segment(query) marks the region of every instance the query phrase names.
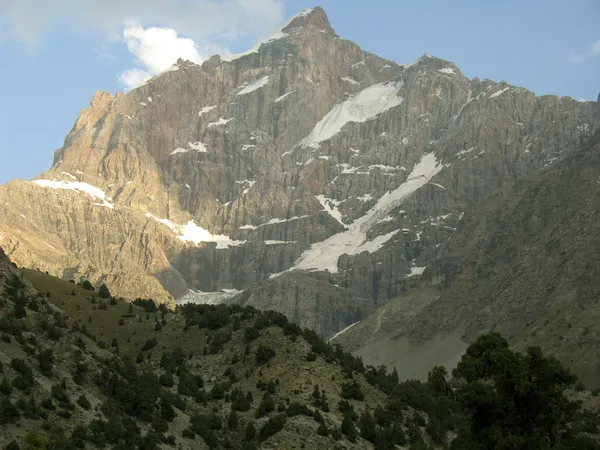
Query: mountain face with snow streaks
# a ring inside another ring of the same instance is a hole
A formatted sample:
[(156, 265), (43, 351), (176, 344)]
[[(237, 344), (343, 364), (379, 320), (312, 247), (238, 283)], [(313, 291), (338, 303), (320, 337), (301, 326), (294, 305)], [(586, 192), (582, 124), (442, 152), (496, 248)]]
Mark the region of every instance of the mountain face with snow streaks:
[(18, 265), (38, 268), (66, 278), (83, 276), (95, 282), (106, 282), (113, 293), (127, 297), (151, 297), (164, 301), (230, 301), (281, 311), (297, 322), (329, 337), (405, 292), (453, 234), (464, 212), (474, 203), (527, 173), (560, 161), (599, 127), (600, 105), (552, 96), (536, 97), (532, 92), (504, 83), (466, 78), (454, 64), (428, 55), (411, 64), (397, 64), (367, 52), (336, 34), (321, 7), (299, 13), (268, 39), (243, 54), (223, 57), (216, 55), (199, 65), (183, 60), (127, 94), (96, 93), (56, 153), (51, 169), (30, 181), (15, 180), (0, 188), (0, 244)]

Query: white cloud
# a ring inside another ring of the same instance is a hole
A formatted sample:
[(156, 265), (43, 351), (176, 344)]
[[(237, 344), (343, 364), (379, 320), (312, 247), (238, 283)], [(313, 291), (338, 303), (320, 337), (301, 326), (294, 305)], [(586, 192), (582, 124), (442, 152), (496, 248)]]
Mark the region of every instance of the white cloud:
[(580, 63), (595, 57), (600, 56), (600, 40), (598, 40), (592, 44), (588, 50), (582, 53), (578, 53), (574, 52), (569, 55), (569, 60), (574, 63)]
[(143, 28), (138, 22), (128, 22), (123, 32), (123, 40), (126, 44), (128, 49), (135, 57), (137, 63), (144, 68), (130, 69), (118, 76), (120, 82), (128, 89), (134, 88), (144, 83), (152, 76), (164, 71), (180, 58), (201, 64), (203, 58), (200, 56), (198, 45), (191, 39), (178, 36), (177, 30), (169, 28), (161, 28), (155, 27)]
[(122, 73), (117, 77), (120, 83), (124, 86), (126, 90), (130, 90), (136, 87), (140, 86), (150, 79), (152, 75), (144, 70), (140, 69), (128, 69)]
[(60, 24), (80, 33), (103, 33), (112, 41), (124, 41), (140, 67), (125, 71), (118, 77), (127, 88), (138, 85), (148, 78), (173, 64), (179, 57), (197, 62), (214, 53), (228, 54), (227, 48), (235, 41), (243, 38), (250, 44), (265, 35), (265, 31), (273, 29), (282, 22), (283, 0), (60, 0), (0, 0), (0, 22), (7, 24), (10, 34), (18, 39), (30, 50), (34, 50), (48, 28)]
[(137, 23), (130, 22), (126, 26), (123, 33), (123, 37), (130, 52), (135, 55), (139, 63), (145, 66), (152, 73), (158, 73), (170, 67), (179, 57), (197, 63), (202, 62), (197, 45), (193, 40), (187, 38), (179, 37), (176, 30), (168, 28), (161, 28), (153, 27), (145, 29)]

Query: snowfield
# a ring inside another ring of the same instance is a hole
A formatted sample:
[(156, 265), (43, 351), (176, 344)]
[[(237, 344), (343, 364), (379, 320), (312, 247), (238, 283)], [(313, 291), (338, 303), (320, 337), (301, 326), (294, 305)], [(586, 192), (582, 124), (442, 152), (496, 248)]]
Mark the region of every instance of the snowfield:
[[(365, 251), (372, 253), (382, 248), (399, 230), (394, 231), (377, 237), (370, 241), (367, 240), (367, 232), (376, 224), (382, 220), (386, 220), (391, 211), (400, 206), (405, 199), (429, 182), (443, 167), (432, 152), (422, 156), (421, 160), (416, 164), (405, 182), (395, 189), (384, 194), (368, 212), (348, 226), (348, 230), (334, 235), (323, 241), (314, 244), (302, 254), (292, 267), (286, 271), (299, 270), (307, 270), (328, 271), (335, 274), (338, 270), (337, 264), (339, 257), (345, 254), (350, 255), (355, 255)], [(326, 205), (325, 198), (319, 198), (325, 209), (329, 211), (331, 206)], [(338, 220), (335, 213), (329, 213)], [(272, 278), (280, 274), (274, 274)]]
[(373, 119), (380, 114), (390, 109), (399, 105), (403, 102), (403, 98), (398, 95), (403, 85), (403, 81), (399, 81), (388, 83), (380, 83), (369, 86), (347, 100), (343, 102), (336, 104), (328, 114), (320, 120), (309, 135), (301, 141), (299, 145), (303, 147), (319, 148), (320, 143), (329, 139), (339, 133), (346, 124), (351, 123), (361, 123)]

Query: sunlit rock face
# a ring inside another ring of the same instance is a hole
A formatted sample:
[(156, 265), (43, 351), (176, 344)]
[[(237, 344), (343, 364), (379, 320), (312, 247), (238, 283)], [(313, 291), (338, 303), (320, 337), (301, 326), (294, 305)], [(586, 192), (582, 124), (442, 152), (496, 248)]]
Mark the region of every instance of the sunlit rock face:
[(55, 155), (53, 166), (31, 182), (16, 180), (0, 188), (0, 244), (16, 263), (68, 278), (84, 276), (95, 282), (105, 281), (114, 293), (130, 298), (149, 296), (168, 303), (180, 298), (214, 298), (282, 311), (299, 323), (329, 337), (405, 291), (431, 261), (439, 245), (451, 238), (464, 211), (472, 204), (526, 173), (561, 160), (598, 126), (599, 104), (551, 96), (538, 97), (525, 89), (487, 80), (468, 80), (454, 64), (428, 55), (411, 64), (399, 64), (377, 57), (334, 33), (322, 8), (302, 11), (269, 39), (242, 55), (210, 58), (201, 65), (179, 60), (168, 70), (127, 94), (96, 93)]

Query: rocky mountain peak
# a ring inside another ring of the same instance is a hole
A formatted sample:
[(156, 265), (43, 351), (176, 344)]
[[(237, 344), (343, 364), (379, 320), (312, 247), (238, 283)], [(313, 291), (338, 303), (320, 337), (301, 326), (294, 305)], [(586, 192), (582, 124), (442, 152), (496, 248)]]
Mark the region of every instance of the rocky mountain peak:
[(330, 24), (326, 12), (320, 7), (315, 7), (310, 9), (305, 9), (292, 18), (282, 29), (283, 32), (293, 29), (300, 28), (307, 28), (314, 27), (320, 30), (333, 31), (333, 29)]
[(233, 295), (245, 291), (242, 301), (259, 307), (275, 309), (327, 336), (345, 327), (401, 293), (431, 261), (439, 246), (452, 236), (466, 208), (521, 175), (556, 162), (599, 126), (600, 105), (550, 97), (539, 99), (531, 92), (491, 81), (468, 80), (452, 62), (425, 55), (413, 64), (397, 64), (365, 51), (351, 41), (336, 37), (322, 8), (315, 8), (298, 13), (269, 37), (241, 54), (212, 57), (200, 65), (181, 60), (127, 94), (96, 93), (58, 151), (51, 169), (30, 182), (16, 182), (0, 188), (0, 244), (17, 264), (46, 271), (66, 278), (83, 276), (95, 283), (105, 282), (114, 294), (128, 298), (144, 297), (170, 302), (192, 290), (193, 297)]

